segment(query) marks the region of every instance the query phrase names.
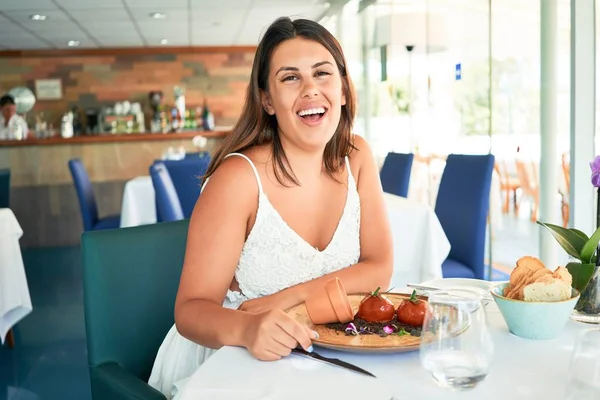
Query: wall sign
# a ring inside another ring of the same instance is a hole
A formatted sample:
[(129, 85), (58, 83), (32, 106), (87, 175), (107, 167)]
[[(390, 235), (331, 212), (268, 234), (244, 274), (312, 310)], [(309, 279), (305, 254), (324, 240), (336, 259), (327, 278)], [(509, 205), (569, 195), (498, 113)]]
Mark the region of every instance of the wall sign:
[(41, 79), (35, 81), (35, 88), (36, 96), (38, 100), (54, 100), (62, 98), (62, 84), (61, 79)]

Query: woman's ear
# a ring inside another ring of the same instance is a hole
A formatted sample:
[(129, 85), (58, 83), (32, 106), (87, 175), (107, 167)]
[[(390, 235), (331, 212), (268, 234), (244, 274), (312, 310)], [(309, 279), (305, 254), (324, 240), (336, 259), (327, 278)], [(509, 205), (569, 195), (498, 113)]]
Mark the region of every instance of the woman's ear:
[(344, 91), (342, 90), (341, 104), (342, 106), (346, 105), (346, 97)]
[(262, 106), (266, 112), (270, 115), (274, 115), (275, 113), (274, 108), (272, 107), (270, 99), (268, 93), (265, 91), (261, 91), (261, 100)]

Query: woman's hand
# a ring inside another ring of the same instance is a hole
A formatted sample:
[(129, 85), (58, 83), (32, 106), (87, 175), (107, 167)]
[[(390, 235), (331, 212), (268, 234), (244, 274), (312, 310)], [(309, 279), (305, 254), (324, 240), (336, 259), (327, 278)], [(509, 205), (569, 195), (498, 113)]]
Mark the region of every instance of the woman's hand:
[(239, 306), (238, 310), (254, 313), (259, 313), (274, 310), (280, 310), (284, 311), (300, 303), (299, 299), (288, 288), (277, 293), (246, 301)]
[(312, 351), (312, 344), (311, 339), (318, 339), (318, 334), (298, 322), (281, 310), (274, 309), (270, 311), (249, 315), (244, 331), (244, 345), (255, 358), (265, 361), (273, 361), (278, 360), (290, 354), (292, 349), (296, 348), (299, 345), (307, 351)]

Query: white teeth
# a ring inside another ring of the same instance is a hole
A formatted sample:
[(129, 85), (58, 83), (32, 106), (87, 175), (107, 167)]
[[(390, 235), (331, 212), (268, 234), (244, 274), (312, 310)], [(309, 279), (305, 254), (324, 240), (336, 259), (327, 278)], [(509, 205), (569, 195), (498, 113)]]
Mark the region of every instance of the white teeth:
[(315, 108), (304, 110), (299, 111), (298, 114), (299, 116), (303, 116), (315, 114), (323, 114), (325, 113), (325, 109), (321, 107), (317, 108)]

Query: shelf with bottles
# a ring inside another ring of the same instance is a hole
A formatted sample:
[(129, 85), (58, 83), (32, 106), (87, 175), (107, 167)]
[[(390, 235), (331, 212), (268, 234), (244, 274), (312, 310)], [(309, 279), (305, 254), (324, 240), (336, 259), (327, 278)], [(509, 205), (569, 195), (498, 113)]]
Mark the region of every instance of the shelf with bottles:
[(182, 115), (176, 106), (159, 106), (151, 121), (150, 131), (154, 133), (158, 133), (198, 131), (211, 131), (215, 129), (214, 116), (210, 110), (205, 106), (187, 107)]

